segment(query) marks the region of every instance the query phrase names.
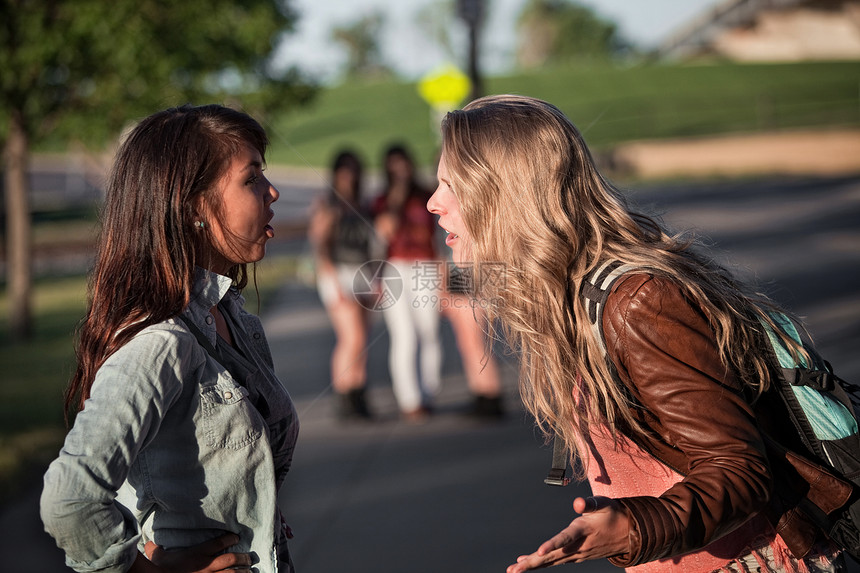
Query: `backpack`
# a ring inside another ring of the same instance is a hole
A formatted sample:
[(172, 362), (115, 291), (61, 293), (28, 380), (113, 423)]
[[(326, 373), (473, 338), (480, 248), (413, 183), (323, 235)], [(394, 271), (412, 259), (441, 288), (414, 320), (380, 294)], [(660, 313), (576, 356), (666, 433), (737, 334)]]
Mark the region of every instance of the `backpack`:
[[(814, 459), (810, 460), (820, 466), (827, 472), (855, 486), (849, 502), (827, 516), (820, 511), (810, 516), (823, 531), (852, 558), (860, 562), (860, 433), (857, 428), (860, 417), (860, 388), (841, 379), (833, 373), (832, 368), (810, 345), (804, 343), (792, 321), (785, 314), (772, 313), (771, 318), (784, 333), (803, 346), (811, 358), (811, 364), (796, 363), (782, 341), (769, 326), (764, 325), (774, 353), (781, 367), (774, 389), (786, 407), (786, 411), (801, 441)], [(602, 329), (602, 312), (612, 286), (622, 275), (639, 268), (612, 260), (596, 270), (582, 285), (591, 329), (602, 349), (606, 353)], [(552, 468), (544, 483), (551, 485), (567, 485), (570, 480), (565, 476), (568, 456), (563, 443), (557, 438), (554, 442)], [(610, 364), (610, 371), (617, 382), (621, 384), (614, 367)]]

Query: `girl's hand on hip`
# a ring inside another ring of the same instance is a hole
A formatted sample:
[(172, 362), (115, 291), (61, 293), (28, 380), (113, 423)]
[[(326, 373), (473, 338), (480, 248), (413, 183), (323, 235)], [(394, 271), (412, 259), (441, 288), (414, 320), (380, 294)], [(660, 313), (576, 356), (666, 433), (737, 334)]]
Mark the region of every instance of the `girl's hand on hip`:
[(517, 573), (567, 563), (607, 557), (625, 553), (628, 549), (629, 520), (624, 510), (615, 500), (604, 497), (595, 497), (583, 498), (579, 497), (573, 501), (573, 510), (583, 515), (574, 519), (569, 526), (541, 545), (536, 552), (518, 557), (517, 562), (507, 568), (507, 573)]
[(145, 544), (145, 552), (150, 561), (164, 571), (172, 573), (211, 573), (225, 570), (251, 572), (251, 555), (247, 553), (222, 553), (225, 549), (239, 542), (238, 534), (228, 533), (194, 546), (177, 549), (166, 550), (150, 541)]

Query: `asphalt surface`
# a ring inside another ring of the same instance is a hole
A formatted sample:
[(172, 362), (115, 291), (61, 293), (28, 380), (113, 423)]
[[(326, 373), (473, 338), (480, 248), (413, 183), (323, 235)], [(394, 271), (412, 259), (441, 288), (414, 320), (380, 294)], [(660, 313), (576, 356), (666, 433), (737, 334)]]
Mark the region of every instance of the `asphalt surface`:
[[(409, 425), (398, 418), (387, 371), (388, 335), (377, 316), (369, 344), (370, 400), (379, 420), (369, 425), (336, 421), (328, 385), (328, 359), (334, 338), (316, 293), (307, 286), (286, 284), (263, 318), (279, 374), (296, 402), (302, 426), (294, 463), (280, 501), (295, 535), (291, 549), (299, 572), (372, 571), (378, 573), (416, 573), (445, 571), (500, 572), (520, 554), (531, 550), (570, 521), (572, 498), (588, 492), (585, 486), (552, 487), (542, 484), (551, 453), (521, 409), (516, 395), (515, 366), (510, 357), (501, 355), (508, 414), (501, 422), (478, 422), (463, 414), (469, 398), (450, 328), (443, 322), (444, 384), (436, 414), (424, 425)], [(860, 176), (833, 178), (788, 178), (690, 185), (674, 184), (638, 188), (632, 195), (638, 203), (667, 211), (664, 220), (675, 228), (697, 227), (713, 241), (719, 257), (730, 260), (739, 274), (756, 278), (772, 296), (806, 318), (821, 350), (845, 379), (860, 380), (860, 182)], [(43, 531), (37, 515), (38, 481), (31, 490), (0, 510), (0, 554), (5, 556), (1, 571), (56, 573), (66, 571), (61, 554)], [(582, 572), (618, 571), (604, 560), (562, 568)]]

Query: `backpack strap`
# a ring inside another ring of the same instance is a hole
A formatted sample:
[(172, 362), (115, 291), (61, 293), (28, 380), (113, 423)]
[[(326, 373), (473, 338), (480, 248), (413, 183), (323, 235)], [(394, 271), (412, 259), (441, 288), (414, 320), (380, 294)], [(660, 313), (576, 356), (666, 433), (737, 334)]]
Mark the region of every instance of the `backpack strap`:
[(608, 261), (600, 266), (587, 277), (586, 277), (581, 286), (591, 327), (600, 346), (605, 350), (605, 345), (602, 332), (602, 315), (606, 300), (613, 284), (624, 274), (637, 268), (635, 265), (623, 264), (619, 261)]
[[(591, 330), (605, 356), (606, 348), (602, 330), (602, 317), (606, 301), (613, 285), (621, 276), (640, 267), (629, 264), (624, 264), (619, 261), (610, 260), (599, 267), (583, 280), (581, 288), (584, 297)], [(555, 437), (553, 441), (553, 458), (551, 470), (543, 482), (549, 485), (564, 486), (569, 484), (570, 478), (566, 477), (569, 455), (563, 441)], [(609, 361), (607, 356), (611, 373), (616, 378), (616, 371), (614, 365)]]
[(563, 441), (557, 438), (553, 438), (553, 445), (552, 466), (547, 477), (543, 480), (546, 485), (561, 486), (567, 486), (572, 479), (566, 475), (568, 462), (568, 452)]

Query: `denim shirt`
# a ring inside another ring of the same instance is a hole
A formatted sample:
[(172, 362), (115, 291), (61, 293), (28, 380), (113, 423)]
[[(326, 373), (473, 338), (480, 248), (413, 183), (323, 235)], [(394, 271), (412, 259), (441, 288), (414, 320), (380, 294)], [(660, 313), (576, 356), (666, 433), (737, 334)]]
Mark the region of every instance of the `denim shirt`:
[[(258, 573), (292, 572), (277, 501), (278, 489), (289, 467), (298, 432), (298, 420), (290, 397), (273, 372), (271, 355), (259, 319), (243, 310), (244, 301), (227, 278), (198, 268), (191, 302), (183, 313), (216, 346), (217, 336), (210, 309), (219, 303), (234, 325), (233, 337), (244, 336), (243, 346), (258, 370), (241, 383), (211, 357), (180, 319), (174, 318), (146, 328), (106, 360), (97, 373), (85, 408), (79, 413), (59, 455), (46, 472), (41, 500), (41, 516), (46, 529), (66, 553), (66, 564), (80, 572), (99, 571), (126, 572), (149, 539), (169, 549), (197, 544), (229, 531), (238, 534), (240, 542), (228, 550), (251, 553)], [(267, 420), (249, 400), (249, 384), (267, 400)]]

